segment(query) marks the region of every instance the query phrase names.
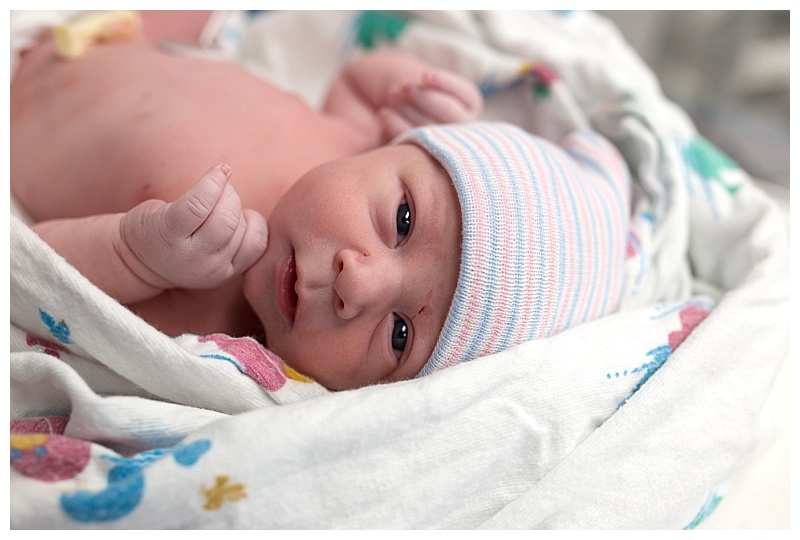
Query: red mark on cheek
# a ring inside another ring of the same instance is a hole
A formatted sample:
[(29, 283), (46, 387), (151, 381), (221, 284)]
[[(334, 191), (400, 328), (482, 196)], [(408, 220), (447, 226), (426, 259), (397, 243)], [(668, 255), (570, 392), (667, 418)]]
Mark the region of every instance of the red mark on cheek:
[(430, 303), (431, 297), (432, 299), (433, 291), (429, 290), (427, 294), (426, 294), (421, 306), (417, 314), (413, 317), (412, 316), (412, 321), (422, 314), (425, 310), (427, 308), (427, 304)]

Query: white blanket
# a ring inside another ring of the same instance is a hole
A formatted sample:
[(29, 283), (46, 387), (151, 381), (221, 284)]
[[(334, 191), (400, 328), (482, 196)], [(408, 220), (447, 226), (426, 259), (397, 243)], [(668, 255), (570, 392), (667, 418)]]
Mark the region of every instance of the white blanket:
[(223, 42), (220, 51), (317, 104), (327, 79), (356, 48), (380, 37), (475, 79), (487, 93), (487, 118), (508, 120), (555, 140), (575, 127), (591, 126), (618, 144), (632, 171), (638, 188), (629, 243), (627, 294), (621, 313), (417, 380), (333, 394), (292, 372), (252, 341), (215, 336), (165, 337), (92, 286), (19, 221), (11, 219), (11, 527), (18, 528), (677, 528), (696, 526), (724, 495), (727, 481), (757, 447), (760, 410), (788, 348), (788, 258), (788, 226), (784, 215), (745, 173), (698, 136), (685, 115), (662, 96), (654, 78), (611, 27), (593, 14), (425, 12), (405, 20), (377, 14), (303, 12), (222, 18), (210, 42), (238, 34), (243, 39)]

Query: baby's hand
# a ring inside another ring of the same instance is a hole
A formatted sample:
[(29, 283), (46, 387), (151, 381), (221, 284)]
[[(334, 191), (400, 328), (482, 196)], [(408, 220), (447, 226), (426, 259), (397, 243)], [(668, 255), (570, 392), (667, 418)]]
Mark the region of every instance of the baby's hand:
[(429, 69), (423, 72), (420, 81), (400, 83), (390, 90), (387, 105), (379, 110), (386, 135), (392, 138), (414, 127), (433, 124), (466, 122), (477, 119), (483, 109), (483, 98), (476, 85), (462, 76), (443, 70)]
[(264, 216), (253, 210), (243, 210), (238, 194), (228, 182), (231, 168), (221, 163), (211, 168), (182, 196), (172, 203), (152, 200), (140, 204), (125, 214), (121, 223), (121, 254), (125, 262), (138, 277), (151, 285), (164, 289), (173, 288), (212, 288), (245, 271), (259, 259), (267, 247), (268, 230)]

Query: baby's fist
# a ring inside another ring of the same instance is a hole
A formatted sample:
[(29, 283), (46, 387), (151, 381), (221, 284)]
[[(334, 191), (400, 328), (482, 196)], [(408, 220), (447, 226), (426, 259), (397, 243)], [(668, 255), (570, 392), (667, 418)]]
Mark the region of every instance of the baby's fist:
[(174, 202), (146, 201), (125, 214), (121, 226), (122, 239), (129, 252), (126, 260), (133, 271), (150, 284), (162, 288), (212, 288), (232, 277), (242, 273), (259, 259), (266, 249), (268, 235), (266, 221), (260, 213), (252, 210), (243, 210), (238, 194), (229, 183), (230, 167), (221, 163), (211, 168), (183, 195)]
[(458, 74), (443, 70), (429, 69), (423, 72), (420, 81), (400, 83), (391, 91), (387, 105), (380, 110), (385, 130), (390, 137), (394, 137), (414, 127), (426, 125), (467, 122), (477, 119), (483, 110), (483, 98), (477, 86), (472, 82)]

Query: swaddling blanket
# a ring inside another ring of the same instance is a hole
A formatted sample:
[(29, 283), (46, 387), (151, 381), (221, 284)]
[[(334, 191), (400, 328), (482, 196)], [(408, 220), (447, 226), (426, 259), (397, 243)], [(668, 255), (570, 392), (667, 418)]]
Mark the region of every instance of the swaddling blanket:
[(759, 411), (788, 347), (788, 312), (788, 250), (786, 218), (743, 172), (697, 134), (682, 112), (663, 98), (652, 76), (610, 26), (591, 14), (430, 12), (400, 18), (383, 13), (273, 13), (258, 19), (230, 18), (219, 36), (242, 35), (242, 41), (225, 46), (224, 53), (288, 88), (297, 85), (313, 103), (325, 81), (305, 84), (312, 76), (332, 73), (343, 59), (384, 39), (475, 79), (487, 93), (487, 118), (508, 120), (556, 141), (575, 128), (593, 127), (614, 142), (625, 156), (638, 188), (630, 233), (624, 309), (611, 316), (416, 380), (333, 394), (291, 370), (253, 340), (218, 335), (167, 337), (103, 295), (16, 219), (11, 219), (11, 526), (17, 528), (478, 528), (681, 528), (695, 525), (724, 493), (725, 483), (757, 445)]

